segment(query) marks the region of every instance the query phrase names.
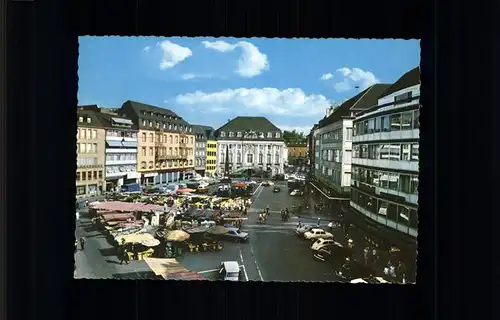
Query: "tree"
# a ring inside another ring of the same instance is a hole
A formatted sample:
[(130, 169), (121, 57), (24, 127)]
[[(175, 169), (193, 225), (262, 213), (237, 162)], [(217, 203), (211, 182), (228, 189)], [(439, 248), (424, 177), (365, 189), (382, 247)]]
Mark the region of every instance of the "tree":
[(305, 137), (303, 132), (298, 133), (295, 129), (291, 131), (286, 131), (286, 129), (283, 133), (283, 138), (286, 144), (294, 144), (305, 143), (307, 142), (307, 138)]

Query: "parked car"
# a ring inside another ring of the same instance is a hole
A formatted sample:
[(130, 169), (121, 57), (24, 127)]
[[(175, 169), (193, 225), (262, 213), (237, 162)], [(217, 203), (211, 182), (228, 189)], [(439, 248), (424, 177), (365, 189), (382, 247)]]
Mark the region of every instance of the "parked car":
[(232, 183), (232, 179), (229, 177), (225, 177), (221, 179), (220, 182), (221, 183), (230, 183), (228, 184)]
[(245, 232), (240, 231), (238, 228), (228, 228), (228, 232), (224, 234), (216, 235), (213, 236), (216, 238), (222, 240), (228, 240), (238, 242), (243, 242), (248, 241), (249, 237), (249, 234)]
[(278, 187), (276, 185), (273, 189), (273, 190), (274, 193), (278, 193), (282, 190)]
[(298, 189), (294, 189), (290, 194), (290, 196), (303, 196), (304, 194), (304, 192)]
[(350, 283), (356, 284), (355, 283), (374, 284), (388, 284), (392, 282), (390, 282), (381, 277), (369, 277), (365, 278), (358, 278), (350, 281)]
[(297, 235), (302, 236), (304, 236), (305, 233), (313, 229), (316, 226), (305, 224), (303, 226), (297, 227), (295, 231)]
[(273, 186), (275, 184), (271, 181), (263, 181), (262, 184), (262, 186), (266, 186), (265, 187), (269, 186)]
[(318, 250), (323, 247), (330, 245), (336, 245), (342, 247), (342, 245), (334, 240), (332, 237), (332, 239), (328, 239), (320, 238), (313, 243), (311, 247), (312, 250)]
[(311, 240), (316, 240), (321, 238), (328, 239), (333, 239), (333, 234), (330, 233), (318, 228), (314, 228), (304, 233), (304, 238)]
[(340, 278), (347, 281), (351, 281), (355, 279), (362, 278), (369, 278), (374, 276), (375, 271), (374, 273), (373, 269), (353, 259), (349, 259), (338, 268), (334, 273)]

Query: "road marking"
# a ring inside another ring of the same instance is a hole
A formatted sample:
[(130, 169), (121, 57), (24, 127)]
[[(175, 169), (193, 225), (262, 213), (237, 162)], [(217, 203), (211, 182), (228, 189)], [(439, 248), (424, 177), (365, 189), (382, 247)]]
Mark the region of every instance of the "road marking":
[[(262, 184), (261, 182), (257, 188), (257, 190), (259, 190), (257, 195), (255, 195), (255, 200), (257, 200), (261, 193), (264, 189), (264, 186), (263, 188)], [(260, 191), (259, 189), (260, 187)]]
[(254, 252), (252, 246), (250, 246), (250, 249), (253, 259), (254, 262), (260, 279), (263, 282), (264, 281), (260, 268), (256, 260)]
[(242, 266), (245, 277), (247, 282), (248, 282), (248, 277), (244, 263), (244, 261), (242, 253), (240, 246), (238, 249), (241, 262), (241, 266)]
[(212, 269), (210, 270), (206, 270), (197, 272), (198, 274), (202, 274), (207, 273), (216, 272), (220, 270), (218, 269)]
[[(243, 226), (243, 229), (247, 228), (254, 229), (260, 229), (264, 230), (267, 229), (286, 230), (290, 230), (295, 228), (291, 227), (293, 228), (290, 228), (291, 224), (287, 226), (285, 225), (260, 225), (258, 224), (254, 225), (250, 224), (249, 226), (248, 224)], [(293, 225), (295, 225), (294, 223)]]

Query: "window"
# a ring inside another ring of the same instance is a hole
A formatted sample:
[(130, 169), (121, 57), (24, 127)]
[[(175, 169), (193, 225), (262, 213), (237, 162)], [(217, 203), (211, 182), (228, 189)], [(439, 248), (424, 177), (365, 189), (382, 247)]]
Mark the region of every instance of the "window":
[(410, 161), (410, 144), (402, 144), (401, 147), (401, 160), (406, 161)]
[(398, 207), (396, 204), (388, 202), (387, 213), (387, 218), (388, 220), (394, 222), (392, 223), (397, 223)]
[(76, 181), (80, 181), (81, 177), (80, 172), (76, 172)]
[(96, 180), (97, 178), (97, 171), (93, 171), (93, 179)]
[(224, 164), (225, 162), (225, 153), (222, 152), (221, 155), (220, 159), (220, 163)]
[(247, 154), (247, 163), (253, 163), (253, 154), (249, 153), (251, 154)]
[(146, 120), (142, 120), (142, 124), (143, 126), (147, 126), (147, 121)]
[(238, 151), (237, 154), (237, 163), (241, 163), (242, 161), (241, 154), (242, 153)]
[(91, 129), (87, 129), (87, 139), (91, 139), (92, 138), (91, 133)]
[(87, 117), (87, 123), (91, 123), (91, 118), (89, 117)]
[(358, 124), (353, 124), (353, 136), (356, 136), (357, 134), (357, 130)]
[(263, 164), (263, 155), (261, 152), (259, 155), (259, 164)]
[(225, 137), (225, 132), (221, 131), (220, 134), (221, 137)]
[(376, 213), (380, 216), (387, 216), (387, 210), (389, 205), (388, 202), (385, 201), (381, 199), (379, 199), (377, 205), (377, 211)]
[(87, 178), (88, 180), (92, 180), (92, 171), (88, 171), (87, 174)]
[(397, 131), (401, 130), (401, 114), (397, 113), (399, 114), (394, 114), (390, 116), (390, 125), (391, 131)]
[(388, 173), (384, 172), (380, 172), (379, 181), (380, 187), (383, 188), (387, 189), (389, 186), (389, 177)]
[(280, 134), (278, 131), (276, 134), (276, 138), (280, 138)]
[(351, 141), (352, 139), (352, 130), (354, 129), (350, 128), (346, 128), (346, 139), (347, 141)]
[(93, 140), (97, 139), (97, 130), (93, 129), (95, 130), (92, 130), (92, 139), (95, 139)]
[(378, 117), (376, 118), (375, 119), (374, 131), (376, 132), (380, 132), (381, 130), (381, 119), (382, 118)]
[(401, 130), (411, 130), (412, 128), (412, 120), (413, 112), (406, 112), (402, 114), (401, 126)]
[(267, 133), (267, 138), (272, 138), (272, 133), (270, 132)]
[(410, 212), (409, 227), (414, 229), (418, 229), (418, 211), (414, 209), (410, 209)]
[(351, 150), (345, 150), (344, 153), (344, 161), (346, 164), (350, 164), (352, 162), (351, 155), (352, 157)]
[(366, 174), (366, 169), (362, 168), (359, 168), (359, 181), (365, 183), (366, 183), (366, 178), (367, 172)]
[(77, 195), (82, 195), (86, 193), (86, 186), (77, 186), (76, 191)]
[(380, 146), (380, 151), (379, 149), (380, 155), (380, 159), (385, 160), (389, 160), (390, 156), (390, 145), (387, 145), (383, 144), (381, 145)]
[(399, 179), (399, 174), (395, 173), (390, 173), (389, 178), (389, 189), (394, 191), (398, 191)]
[(168, 129), (171, 130), (172, 130), (172, 124), (170, 123), (168, 123)]
[(399, 191), (406, 193), (410, 193), (410, 177), (409, 175), (401, 174), (399, 178), (400, 182), (400, 186)]
[(372, 173), (372, 184), (374, 187), (378, 187), (380, 184), (380, 177), (381, 175), (379, 171), (375, 170), (373, 170)]
[(275, 155), (275, 164), (279, 164), (280, 162), (279, 155), (277, 152)]
[(153, 127), (153, 122), (151, 121), (149, 121), (149, 127)]
[(142, 142), (146, 142), (147, 140), (147, 138), (146, 133), (142, 133)]
[(146, 156), (146, 148), (144, 147), (142, 147), (142, 156)]
[(366, 170), (366, 183), (370, 185), (374, 184), (373, 183), (373, 170)]
[(234, 132), (229, 132), (229, 137), (234, 137)]
[(414, 111), (413, 116), (413, 129), (419, 129), (419, 109), (418, 109)]
[(270, 164), (272, 162), (271, 155), (269, 152), (267, 155), (267, 164)]
[(404, 206), (400, 205), (398, 207), (398, 224), (402, 226), (407, 227), (409, 226), (410, 214), (410, 209)]
[(376, 156), (376, 149), (377, 145), (368, 145), (368, 159), (377, 159)]
[(400, 160), (401, 156), (401, 145), (397, 144), (392, 144), (390, 150), (390, 159), (393, 160)]
[(418, 176), (411, 176), (410, 183), (410, 190), (412, 194), (418, 195), (418, 186), (419, 180)]
[(368, 158), (368, 146), (366, 145), (361, 145), (361, 151), (360, 158), (364, 159)]
[(154, 147), (150, 147), (149, 150), (149, 156), (153, 156), (154, 155), (153, 148)]
[(375, 119), (370, 119), (368, 120), (367, 133), (371, 133), (375, 132)]
[(83, 122), (83, 117), (79, 117), (79, 122)]
[(352, 156), (355, 158), (360, 158), (360, 146), (358, 145), (354, 145), (353, 148), (354, 155)]
[(179, 142), (179, 137), (177, 136), (175, 136), (175, 144), (178, 144)]
[(194, 142), (194, 138), (192, 137), (190, 137), (190, 144), (193, 144)]
[(383, 116), (382, 118), (381, 116), (382, 128), (382, 132), (386, 132), (390, 131), (390, 126), (389, 117), (387, 116)]
[(373, 197), (368, 197), (366, 202), (365, 209), (371, 212), (375, 212), (377, 207), (377, 199)]
[(419, 144), (412, 144), (411, 147), (411, 161), (419, 161)]

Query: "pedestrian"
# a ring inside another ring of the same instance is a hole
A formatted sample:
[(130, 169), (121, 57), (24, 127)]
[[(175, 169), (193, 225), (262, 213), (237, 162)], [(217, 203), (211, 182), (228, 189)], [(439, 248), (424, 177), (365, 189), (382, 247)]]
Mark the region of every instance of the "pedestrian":
[(318, 228), (320, 226), (320, 222), (321, 218), (319, 217), (318, 216), (317, 224)]
[(329, 230), (332, 231), (333, 229), (333, 223), (331, 220), (328, 225)]
[(123, 264), (124, 260), (126, 264), (129, 264), (128, 257), (128, 251), (127, 247), (123, 246), (120, 262), (120, 264)]
[(83, 237), (80, 237), (80, 242), (81, 250), (84, 250), (86, 240), (85, 237), (81, 236)]
[(88, 208), (89, 201), (87, 200), (85, 200), (85, 207)]
[(404, 284), (406, 281), (406, 268), (405, 264), (401, 261), (399, 261), (398, 264), (397, 269), (397, 273), (399, 281), (400, 281)]
[(365, 247), (363, 254), (365, 263), (365, 265), (368, 265), (369, 261), (369, 257), (370, 249), (369, 247)]
[(373, 248), (372, 253), (372, 265), (374, 265), (378, 262), (379, 258), (377, 249), (375, 248)]

